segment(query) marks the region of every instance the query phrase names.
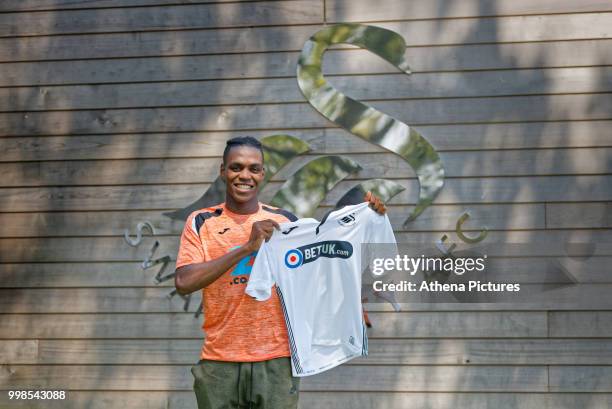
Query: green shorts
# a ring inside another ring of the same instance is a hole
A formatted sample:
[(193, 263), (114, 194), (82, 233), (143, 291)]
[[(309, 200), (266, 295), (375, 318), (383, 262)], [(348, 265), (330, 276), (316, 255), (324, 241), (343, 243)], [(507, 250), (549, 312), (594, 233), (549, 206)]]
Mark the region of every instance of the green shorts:
[(297, 408), (299, 393), (299, 377), (292, 377), (290, 358), (282, 357), (258, 362), (232, 362), (208, 360), (202, 360), (192, 367), (191, 371), (194, 377), (194, 389), (199, 409), (246, 408), (269, 409), (293, 409)]

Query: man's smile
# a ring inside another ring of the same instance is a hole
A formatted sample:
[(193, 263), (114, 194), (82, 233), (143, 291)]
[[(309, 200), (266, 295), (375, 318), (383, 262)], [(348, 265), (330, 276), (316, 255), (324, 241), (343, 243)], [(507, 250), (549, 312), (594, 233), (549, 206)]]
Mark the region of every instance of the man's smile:
[(245, 191), (250, 191), (254, 189), (254, 185), (250, 184), (242, 183), (234, 183), (234, 188), (235, 186), (238, 190)]

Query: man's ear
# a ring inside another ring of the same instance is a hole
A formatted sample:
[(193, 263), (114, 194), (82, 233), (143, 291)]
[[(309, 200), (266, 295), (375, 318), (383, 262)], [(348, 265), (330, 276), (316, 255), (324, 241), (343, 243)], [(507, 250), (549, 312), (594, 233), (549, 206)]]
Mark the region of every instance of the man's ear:
[(223, 162), (220, 164), (219, 175), (224, 182), (226, 181), (224, 173), (225, 171), (225, 167)]

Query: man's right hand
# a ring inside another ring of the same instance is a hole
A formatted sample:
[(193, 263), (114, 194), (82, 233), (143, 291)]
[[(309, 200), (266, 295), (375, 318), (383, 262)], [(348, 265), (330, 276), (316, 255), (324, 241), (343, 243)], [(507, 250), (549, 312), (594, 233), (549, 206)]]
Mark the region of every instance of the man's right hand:
[(258, 251), (263, 241), (268, 241), (271, 236), (272, 236), (274, 229), (280, 229), (279, 224), (275, 221), (271, 219), (265, 219), (267, 220), (258, 221), (253, 223), (251, 232), (249, 240), (245, 246), (252, 252)]
[(267, 240), (271, 237), (274, 230), (280, 228), (276, 221), (269, 219), (253, 223), (249, 241), (242, 246), (231, 251), (218, 258), (208, 261), (183, 266), (176, 269), (175, 286), (179, 294), (184, 295), (192, 293), (194, 291), (207, 287), (229, 269), (236, 264), (243, 258), (249, 254), (258, 251), (263, 241)]

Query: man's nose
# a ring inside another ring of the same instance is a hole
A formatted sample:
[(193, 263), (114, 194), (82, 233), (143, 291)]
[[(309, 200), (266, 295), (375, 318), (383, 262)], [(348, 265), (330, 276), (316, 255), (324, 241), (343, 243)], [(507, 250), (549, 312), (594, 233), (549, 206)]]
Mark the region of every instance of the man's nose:
[(251, 178), (251, 172), (246, 168), (242, 170), (241, 170), (239, 174), (239, 178), (245, 180), (250, 180)]

